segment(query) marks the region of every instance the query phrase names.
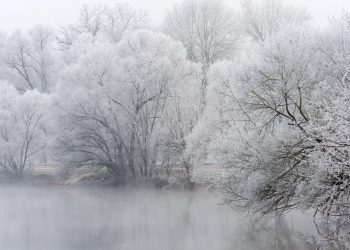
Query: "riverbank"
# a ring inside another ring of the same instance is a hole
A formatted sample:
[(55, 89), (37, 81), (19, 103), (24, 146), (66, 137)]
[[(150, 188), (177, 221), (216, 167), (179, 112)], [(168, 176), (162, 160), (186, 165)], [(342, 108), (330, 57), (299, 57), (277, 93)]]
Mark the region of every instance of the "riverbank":
[[(55, 171), (34, 171), (26, 174), (21, 178), (12, 178), (3, 173), (0, 173), (0, 183), (4, 184), (17, 183), (21, 183), (30, 185), (47, 186), (47, 185), (54, 186), (121, 186), (116, 184), (113, 177), (105, 168), (84, 167), (74, 169)], [(171, 175), (162, 174), (158, 170), (155, 176), (150, 177), (138, 176), (134, 179), (128, 180), (125, 186), (140, 188), (152, 188), (162, 190), (177, 190), (192, 191), (207, 188), (209, 185), (197, 183), (193, 181), (182, 172), (175, 172)]]

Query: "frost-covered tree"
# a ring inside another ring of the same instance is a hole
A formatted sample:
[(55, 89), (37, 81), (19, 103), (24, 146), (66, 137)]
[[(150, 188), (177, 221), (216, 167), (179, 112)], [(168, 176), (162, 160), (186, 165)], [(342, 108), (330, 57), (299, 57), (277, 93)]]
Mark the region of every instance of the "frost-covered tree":
[(307, 23), (310, 19), (310, 17), (306, 10), (300, 9), (288, 4), (284, 3), (284, 1), (272, 0), (255, 1), (253, 0), (246, 0), (242, 2), (242, 25), (244, 30), (246, 34), (254, 40), (258, 42), (262, 42), (271, 35), (279, 31), (284, 25), (288, 24), (295, 25), (299, 25)]
[(348, 153), (350, 149), (348, 124), (349, 120), (348, 110), (349, 104), (349, 63), (350, 47), (347, 45), (350, 38), (349, 14), (345, 14), (340, 18), (333, 20), (330, 26), (320, 40), (320, 50), (323, 57), (323, 70), (326, 76), (326, 80), (320, 85), (314, 95), (314, 100), (313, 104), (314, 108), (317, 112), (317, 116), (312, 119), (306, 127), (306, 133), (317, 139), (317, 143), (314, 147), (310, 156), (310, 165), (316, 174), (313, 179), (310, 185), (310, 192), (306, 192), (309, 198), (312, 202), (312, 206), (323, 220), (318, 222), (320, 232), (336, 247), (340, 248), (346, 246), (350, 228), (348, 211), (349, 211), (348, 201), (349, 187), (348, 181), (350, 172), (348, 172), (349, 160)]
[(29, 173), (31, 164), (35, 162), (37, 154), (44, 149), (46, 142), (46, 129), (48, 114), (47, 112), (50, 102), (47, 95), (39, 93), (36, 89), (28, 91), (23, 94), (17, 92), (16, 88), (5, 82), (1, 82), (0, 87), (0, 165), (1, 171), (10, 176), (16, 178), (22, 178), (25, 173)]
[(188, 0), (176, 5), (168, 12), (163, 25), (164, 32), (177, 40), (182, 42), (187, 50), (188, 58), (193, 61), (199, 63), (202, 67), (203, 74), (202, 85), (202, 105), (205, 105), (205, 95), (207, 84), (207, 73), (209, 66), (219, 60), (226, 59), (230, 59), (235, 56), (238, 48), (238, 41), (240, 37), (240, 28), (238, 14), (234, 11), (222, 1), (206, 0)]
[[(118, 177), (125, 178), (128, 173), (135, 176), (138, 171), (141, 175), (148, 176), (156, 163), (158, 151), (158, 143), (156, 135), (165, 108), (172, 94), (171, 90), (178, 84), (190, 83), (197, 68), (187, 60), (185, 51), (181, 44), (173, 41), (167, 36), (149, 31), (141, 30), (125, 36), (118, 44), (112, 43), (93, 43), (79, 59), (77, 64), (68, 66), (63, 81), (69, 85), (62, 84), (61, 88), (63, 92), (57, 97), (65, 99), (68, 106), (60, 104), (64, 116), (69, 120), (65, 123), (71, 128), (67, 130), (67, 137), (63, 141), (63, 148), (70, 158), (80, 164), (92, 164), (106, 167)], [(73, 153), (79, 153), (79, 158)]]
[(131, 31), (143, 28), (148, 28), (150, 25), (148, 15), (145, 11), (132, 9), (127, 3), (118, 3), (113, 6), (100, 5), (98, 6), (92, 6), (84, 5), (81, 10), (79, 18), (76, 24), (61, 28), (57, 37), (58, 44), (60, 45), (61, 49), (67, 49), (82, 35), (90, 38), (90, 40), (94, 40), (98, 39), (110, 42), (118, 43), (125, 32)]
[(188, 81), (180, 81), (173, 86), (170, 90), (170, 94), (168, 102), (165, 108), (164, 113), (161, 119), (160, 132), (158, 135), (159, 147), (160, 147), (162, 164), (168, 174), (171, 175), (171, 169), (176, 166), (179, 166), (184, 169), (187, 177), (190, 177), (192, 173), (193, 161), (188, 146), (188, 137), (192, 132), (199, 118), (201, 105), (200, 107), (200, 70), (193, 68), (192, 76), (188, 76)]
[[(126, 113), (122, 108), (114, 104), (109, 96), (108, 86), (114, 85), (116, 90), (120, 90), (116, 80), (116, 76), (118, 61), (117, 49), (115, 44), (95, 42), (89, 44), (75, 44), (75, 51), (78, 51), (75, 56), (75, 61), (67, 65), (62, 77), (62, 82), (59, 86), (57, 94), (55, 98), (57, 105), (57, 122), (59, 129), (57, 149), (59, 153), (59, 160), (65, 165), (78, 166), (90, 165), (107, 168), (117, 183), (121, 184), (125, 182), (128, 177), (135, 174), (134, 166), (131, 166), (129, 162), (129, 136), (131, 132), (130, 124)], [(118, 92), (123, 96), (124, 92)], [(80, 53), (80, 51), (85, 51), (85, 53)], [(84, 49), (79, 48), (79, 45)]]
[(329, 32), (320, 34), (305, 26), (288, 25), (258, 43), (252, 44), (237, 62), (220, 62), (211, 67), (209, 75), (210, 82), (208, 96), (208, 108), (191, 137), (192, 147), (198, 150), (197, 155), (212, 153), (218, 162), (225, 170), (224, 185), (228, 194), (228, 200), (241, 207), (266, 214), (271, 213), (282, 213), (296, 207), (313, 210), (321, 219), (318, 224), (325, 230), (323, 235), (333, 243), (345, 241), (349, 226), (348, 221), (348, 164), (349, 138), (348, 125), (349, 88), (348, 73), (348, 56), (349, 50), (346, 45), (349, 38), (347, 21), (346, 17)]
[[(292, 27), (277, 33), (258, 46), (253, 61), (247, 63), (236, 76), (237, 86), (231, 99), (239, 115), (232, 123), (234, 130), (238, 130), (233, 135), (242, 142), (237, 151), (238, 156), (228, 158), (226, 164), (238, 167), (230, 169), (232, 181), (231, 191), (237, 194), (236, 198), (246, 202), (245, 205), (252, 206), (265, 213), (287, 210), (302, 203), (300, 185), (311, 180), (305, 177), (309, 169), (308, 156), (318, 139), (310, 137), (305, 133), (305, 128), (317, 113), (314, 109), (313, 102), (313, 94), (324, 79), (324, 74), (319, 69), (321, 65), (320, 54), (313, 39), (314, 35), (309, 29), (298, 27)], [(245, 188), (248, 182), (254, 188)]]
[(176, 5), (168, 12), (163, 25), (164, 32), (183, 43), (188, 52), (188, 57), (195, 62), (201, 63), (204, 67), (208, 67), (213, 63), (221, 59), (227, 59), (233, 57), (236, 51), (238, 44), (238, 39), (240, 35), (239, 31), (238, 14), (221, 1), (201, 0), (190, 0)]
[(125, 96), (120, 97), (116, 95), (111, 99), (115, 104), (120, 105), (126, 110), (132, 123), (132, 132), (130, 140), (131, 152), (133, 154), (134, 142), (137, 146), (141, 162), (139, 164), (141, 174), (146, 176), (151, 174), (151, 169), (154, 168), (157, 158), (159, 142), (155, 139), (160, 120), (166, 109), (170, 107), (168, 103), (171, 99), (176, 94), (175, 90), (178, 85), (190, 84), (196, 73), (196, 68), (191, 63), (187, 61), (185, 51), (180, 43), (174, 42), (168, 37), (161, 34), (157, 34), (147, 31), (139, 31), (125, 38), (118, 46), (118, 51), (120, 58), (118, 76), (118, 80), (121, 84), (120, 87)]
[(55, 40), (54, 31), (51, 29), (39, 26), (25, 33), (19, 31), (5, 37), (2, 42), (3, 44), (0, 54), (0, 60), (3, 73), (2, 78), (10, 82), (16, 88), (21, 91), (37, 89), (41, 92), (49, 92), (54, 89), (57, 79), (57, 72), (59, 59), (55, 50)]
[[(256, 53), (249, 52), (252, 59), (241, 60), (242, 65), (232, 62), (221, 62), (212, 67), (209, 74), (211, 84), (209, 88), (207, 117), (213, 117), (210, 122), (201, 127), (205, 134), (209, 134), (206, 147), (214, 151), (221, 164), (230, 170), (230, 179), (235, 186), (234, 191), (238, 193), (242, 192), (239, 197), (245, 197), (248, 205), (256, 205), (252, 201), (258, 198), (255, 189), (263, 187), (263, 182), (268, 180), (272, 175), (281, 173), (283, 166), (275, 165), (281, 168), (277, 171), (272, 173), (273, 166), (272, 157), (274, 150), (279, 149), (282, 143), (294, 137), (282, 132), (289, 126), (293, 132), (304, 119), (296, 105), (300, 106), (299, 94), (298, 89), (306, 89), (311, 88), (309, 80), (314, 77), (312, 70), (314, 52), (305, 44), (305, 40), (309, 41), (302, 30), (289, 30), (275, 36), (268, 41), (256, 47)], [(197, 138), (201, 138), (202, 131)], [(261, 202), (266, 201), (260, 197)], [(299, 109), (304, 112), (303, 108)]]

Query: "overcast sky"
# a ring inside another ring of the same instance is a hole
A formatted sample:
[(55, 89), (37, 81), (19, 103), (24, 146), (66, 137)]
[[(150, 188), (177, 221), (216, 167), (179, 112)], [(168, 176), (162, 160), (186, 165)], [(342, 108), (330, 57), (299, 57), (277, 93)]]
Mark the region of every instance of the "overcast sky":
[[(84, 3), (89, 4), (107, 4), (112, 5), (118, 0), (0, 0), (0, 30), (4, 30), (8, 31), (16, 29), (20, 29), (24, 30), (32, 27), (37, 24), (42, 24), (52, 26), (56, 26), (60, 24), (66, 24), (74, 22), (77, 18), (80, 8)], [(350, 10), (350, 0), (285, 0), (297, 6), (306, 7), (313, 16), (316, 23), (325, 23), (329, 16), (339, 15), (346, 10)], [(151, 17), (154, 24), (159, 24), (162, 20), (167, 9), (180, 0), (126, 0), (131, 6), (149, 11)], [(240, 0), (227, 0), (227, 2), (234, 6), (239, 5)]]

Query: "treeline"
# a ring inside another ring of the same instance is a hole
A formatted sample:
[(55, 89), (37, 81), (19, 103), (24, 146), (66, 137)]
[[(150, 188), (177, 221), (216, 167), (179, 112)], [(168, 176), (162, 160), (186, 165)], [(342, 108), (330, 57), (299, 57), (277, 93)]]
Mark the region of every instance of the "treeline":
[(0, 68), (0, 166), (9, 175), (20, 178), (33, 165), (48, 158), (68, 167), (91, 166), (105, 167), (118, 183), (125, 183), (139, 176), (153, 176), (155, 167), (160, 165), (169, 171), (174, 164), (183, 166), (184, 174), (191, 178), (193, 168), (200, 169), (208, 157), (223, 170), (216, 183), (227, 191), (227, 200), (242, 208), (260, 212), (264, 214), (281, 213), (297, 208), (315, 211), (320, 232), (335, 246), (339, 246), (348, 240), (350, 175), (349, 166), (350, 128), (350, 91), (349, 87), (350, 43), (350, 16), (346, 14), (338, 18), (333, 18), (326, 27), (315, 27), (309, 13), (277, 1), (267, 0), (259, 4), (248, 0), (243, 2), (240, 10), (233, 10), (223, 2), (212, 0), (188, 0), (170, 9), (161, 27), (152, 27), (147, 13), (133, 9), (125, 3), (113, 6), (83, 7), (76, 23), (59, 29), (37, 27), (29, 31), (1, 35)]

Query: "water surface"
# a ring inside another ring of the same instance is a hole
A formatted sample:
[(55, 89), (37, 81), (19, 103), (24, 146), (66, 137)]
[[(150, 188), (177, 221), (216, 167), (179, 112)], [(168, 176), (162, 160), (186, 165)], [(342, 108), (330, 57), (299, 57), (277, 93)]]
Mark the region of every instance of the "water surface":
[(5, 186), (0, 188), (0, 249), (7, 250), (180, 250), (193, 250), (264, 249), (268, 250), (279, 249), (314, 249), (310, 243), (304, 240), (305, 234), (311, 234), (313, 229), (311, 220), (306, 216), (296, 213), (290, 215), (285, 219), (263, 223), (258, 223), (251, 218), (234, 212), (226, 206), (218, 205), (220, 200), (214, 195), (203, 192), (184, 192), (130, 189), (124, 189), (88, 187), (39, 187), (25, 186), (21, 187)]

